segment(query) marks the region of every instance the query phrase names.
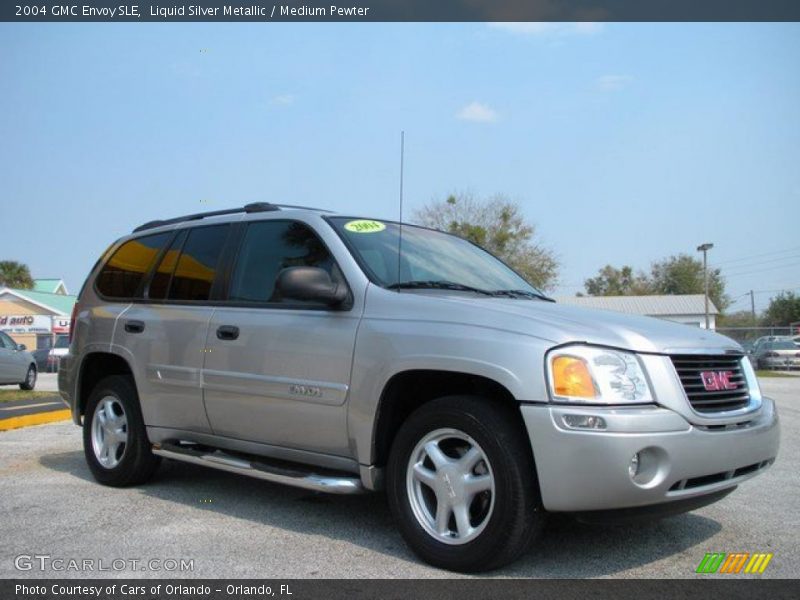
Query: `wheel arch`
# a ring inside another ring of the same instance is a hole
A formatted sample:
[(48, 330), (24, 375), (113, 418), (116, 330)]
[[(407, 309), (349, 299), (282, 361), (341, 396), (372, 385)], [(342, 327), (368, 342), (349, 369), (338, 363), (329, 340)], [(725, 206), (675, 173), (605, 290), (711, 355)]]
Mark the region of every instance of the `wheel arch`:
[(76, 405), (78, 414), (83, 416), (88, 399), (97, 383), (104, 378), (111, 375), (128, 375), (133, 381), (133, 370), (126, 359), (115, 353), (104, 351), (95, 351), (87, 354), (82, 360), (78, 376)]
[(426, 403), (443, 396), (460, 395), (480, 396), (497, 403), (514, 412), (519, 419), (520, 426), (524, 426), (519, 408), (519, 403), (509, 389), (495, 380), (485, 376), (465, 372), (428, 369), (411, 369), (394, 374), (386, 383), (380, 395), (373, 429), (371, 451), (372, 465), (378, 468), (385, 467), (396, 433), (404, 421), (417, 409)]

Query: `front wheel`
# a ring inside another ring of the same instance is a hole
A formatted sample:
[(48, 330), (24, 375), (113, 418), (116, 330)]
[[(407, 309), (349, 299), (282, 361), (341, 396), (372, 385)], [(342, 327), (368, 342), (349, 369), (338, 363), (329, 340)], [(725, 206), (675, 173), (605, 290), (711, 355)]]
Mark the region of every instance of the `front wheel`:
[(111, 376), (102, 380), (94, 389), (88, 401), (83, 424), (83, 437), (85, 457), (95, 479), (102, 484), (117, 487), (136, 485), (149, 479), (159, 465), (160, 458), (152, 453), (139, 406), (137, 393), (131, 378), (123, 376)]
[(422, 559), (436, 566), (456, 571), (469, 572), (491, 570), (513, 561), (525, 551), (536, 537), (543, 521), (543, 515), (532, 455), (519, 415), (510, 407), (481, 398), (466, 396), (452, 396), (431, 401), (414, 412), (402, 426), (393, 444), (387, 472), (387, 490), (390, 507), (406, 542)]
[(28, 368), (26, 375), (25, 380), (19, 384), (20, 389), (27, 391), (34, 390), (36, 384), (37, 378), (37, 373), (36, 368), (32, 363)]

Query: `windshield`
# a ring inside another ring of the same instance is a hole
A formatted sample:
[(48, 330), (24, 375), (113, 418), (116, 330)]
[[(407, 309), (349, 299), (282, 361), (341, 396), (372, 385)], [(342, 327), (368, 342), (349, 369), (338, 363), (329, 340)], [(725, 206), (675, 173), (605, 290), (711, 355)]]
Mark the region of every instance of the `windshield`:
[(797, 346), (792, 342), (787, 340), (788, 341), (784, 341), (770, 342), (765, 345), (766, 349), (777, 350), (796, 350)]
[[(391, 222), (335, 217), (328, 219), (349, 246), (371, 280), (384, 287), (402, 287), (406, 283), (415, 282), (425, 284), (446, 283), (485, 291), (511, 290), (540, 295), (540, 292), (502, 262), (477, 246), (456, 236), (420, 227), (404, 224), (402, 228), (402, 258), (398, 261), (399, 225)], [(445, 289), (458, 289), (455, 285)]]
[(68, 348), (69, 346), (69, 340), (67, 336), (59, 336), (56, 340), (54, 347), (55, 348), (63, 349), (64, 348)]

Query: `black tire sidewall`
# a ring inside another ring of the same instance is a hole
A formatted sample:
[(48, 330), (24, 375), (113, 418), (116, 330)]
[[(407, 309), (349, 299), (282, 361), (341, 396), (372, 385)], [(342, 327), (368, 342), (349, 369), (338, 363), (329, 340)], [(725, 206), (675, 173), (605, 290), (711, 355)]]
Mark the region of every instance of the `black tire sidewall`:
[[(152, 454), (150, 444), (143, 421), (135, 387), (129, 377), (121, 376), (112, 376), (102, 380), (91, 393), (87, 403), (83, 425), (83, 441), (86, 460), (95, 479), (102, 484), (119, 487), (137, 484), (149, 478), (158, 462), (158, 458)], [(118, 465), (110, 469), (101, 465), (95, 455), (92, 444), (91, 431), (94, 415), (100, 400), (109, 396), (115, 397), (124, 409), (127, 418), (128, 438), (123, 456)]]
[[(390, 505), (404, 540), (427, 562), (446, 569), (465, 572), (483, 571), (498, 567), (517, 557), (525, 549), (537, 530), (540, 501), (534, 466), (529, 449), (520, 438), (519, 424), (505, 408), (498, 410), (485, 399), (465, 396), (442, 398), (425, 405), (409, 417), (398, 433), (393, 444), (387, 471), (387, 492)], [(472, 437), (486, 454), (493, 473), (495, 485), (494, 507), (488, 524), (477, 538), (464, 544), (453, 545), (435, 540), (417, 521), (410, 504), (406, 487), (406, 470), (412, 451), (420, 439), (433, 430), (452, 427)]]
[[(33, 365), (29, 365), (27, 372), (26, 370), (25, 380), (19, 384), (20, 389), (27, 391), (31, 391), (35, 389), (36, 384), (38, 381), (38, 373), (36, 367)], [(29, 386), (28, 382), (29, 376), (31, 369), (34, 373), (34, 384)]]

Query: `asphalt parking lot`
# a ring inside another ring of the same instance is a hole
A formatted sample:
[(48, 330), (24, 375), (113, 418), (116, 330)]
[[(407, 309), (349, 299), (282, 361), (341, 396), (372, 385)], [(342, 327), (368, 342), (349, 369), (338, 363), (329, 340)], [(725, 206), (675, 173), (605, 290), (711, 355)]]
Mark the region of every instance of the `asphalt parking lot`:
[[(193, 571), (140, 571), (130, 567), (98, 573), (93, 576), (148, 577), (383, 578), (388, 577), (421, 578), (457, 576), (422, 564), (410, 553), (394, 527), (382, 494), (350, 497), (325, 496), (191, 465), (165, 461), (154, 480), (146, 486), (119, 490), (95, 485), (82, 457), (80, 430), (68, 421), (0, 433), (0, 511), (4, 542), (0, 547), (0, 577), (84, 577), (88, 574), (71, 571), (17, 571), (14, 557), (36, 554), (65, 559), (126, 560), (193, 559)], [(489, 575), (503, 577), (618, 577), (623, 578), (698, 577), (694, 571), (706, 552), (771, 552), (775, 555), (762, 577), (796, 578), (800, 568), (800, 475), (800, 378), (762, 379), (763, 391), (777, 400), (782, 421), (782, 447), (777, 463), (758, 479), (746, 483), (723, 501), (689, 514), (651, 523), (610, 527), (582, 525), (565, 518), (552, 519), (537, 547), (515, 564)]]

